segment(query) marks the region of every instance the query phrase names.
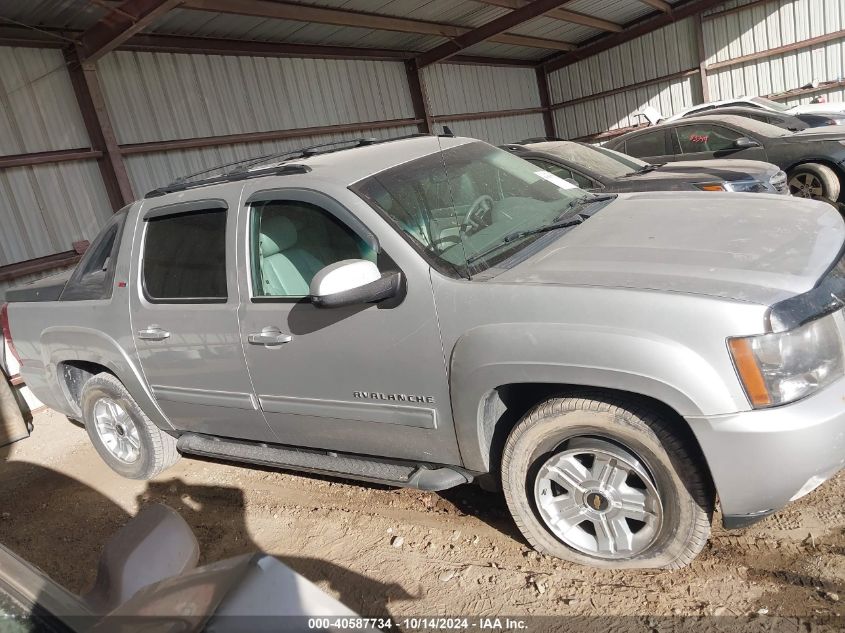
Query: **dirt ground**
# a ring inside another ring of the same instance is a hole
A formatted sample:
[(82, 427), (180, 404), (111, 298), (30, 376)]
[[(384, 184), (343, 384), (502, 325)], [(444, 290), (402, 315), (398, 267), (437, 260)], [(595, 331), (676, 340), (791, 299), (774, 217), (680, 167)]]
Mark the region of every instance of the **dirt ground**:
[(590, 570), (534, 553), (515, 529), (501, 496), (468, 486), (441, 493), (400, 490), (187, 458), (152, 482), (122, 480), (100, 461), (82, 429), (50, 410), (36, 415), (31, 438), (0, 451), (0, 541), (77, 593), (93, 581), (96, 560), (104, 541), (145, 503), (162, 502), (179, 510), (195, 531), (201, 545), (203, 563), (261, 549), (272, 554), (365, 616), (506, 615), (738, 615), (761, 614), (814, 617), (842, 615), (845, 595), (845, 472), (787, 509), (742, 532), (727, 532), (715, 525), (709, 546), (690, 567), (676, 572)]

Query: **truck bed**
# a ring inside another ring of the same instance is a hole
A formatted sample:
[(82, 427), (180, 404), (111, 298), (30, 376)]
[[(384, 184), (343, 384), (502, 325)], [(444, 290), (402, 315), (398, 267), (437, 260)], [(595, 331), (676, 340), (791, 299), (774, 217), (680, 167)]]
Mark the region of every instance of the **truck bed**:
[(74, 269), (69, 269), (29, 283), (13, 287), (7, 290), (5, 296), (5, 302), (11, 303), (22, 302), (43, 302), (58, 301)]

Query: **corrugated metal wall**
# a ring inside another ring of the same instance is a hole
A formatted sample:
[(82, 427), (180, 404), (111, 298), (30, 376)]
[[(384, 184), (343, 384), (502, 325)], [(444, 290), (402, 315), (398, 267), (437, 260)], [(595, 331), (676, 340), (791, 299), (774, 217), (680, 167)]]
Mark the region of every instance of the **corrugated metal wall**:
[[(714, 63), (791, 44), (830, 33), (845, 30), (845, 3), (841, 0), (779, 0), (752, 6), (745, 10), (704, 20), (704, 41), (708, 64)], [(824, 44), (708, 72), (708, 80), (712, 99), (724, 99), (747, 95), (765, 95), (798, 88), (814, 80), (827, 81), (845, 78), (845, 44), (841, 39)], [(845, 101), (845, 91), (840, 88), (831, 91), (815, 93), (785, 102), (789, 104), (804, 103), (819, 95), (826, 95), (829, 101)], [(727, 2), (721, 10), (749, 4), (750, 0)]]
[(396, 62), (190, 55), (186, 54), (119, 52), (106, 56), (98, 65), (110, 116), (121, 144), (168, 140), (405, 118), (414, 116), (404, 65)]
[(0, 233), (0, 265), (71, 250), (73, 241), (92, 237), (111, 214), (99, 171), (95, 161), (77, 161), (62, 163), (22, 167), (0, 170), (0, 215), (3, 219), (3, 229)]
[(422, 73), (426, 87), (432, 115), (445, 115), (539, 107), (540, 105), (535, 73), (532, 68), (480, 66), (455, 64), (440, 64), (426, 67)]
[[(403, 62), (217, 56), (119, 51), (98, 61), (99, 78), (119, 144), (129, 144), (375, 121), (414, 118), (414, 110)], [(71, 249), (72, 241), (93, 238), (110, 213), (110, 206), (95, 160), (0, 169), (0, 266)], [(0, 48), (0, 155), (89, 147), (89, 141), (60, 51), (25, 48)], [(440, 115), (539, 107), (539, 95), (533, 70), (521, 68), (443, 65), (425, 71), (433, 112)], [(275, 141), (129, 155), (125, 159), (133, 190), (139, 196), (178, 177), (227, 162), (345, 138), (398, 136), (418, 131), (415, 125)], [(449, 122), (454, 132), (500, 143), (543, 134), (542, 116), (532, 115)]]
[[(107, 195), (95, 160), (0, 169), (0, 266), (70, 250), (74, 241), (92, 238), (110, 213)], [(0, 52), (0, 155), (89, 147), (89, 141), (72, 89), (62, 54), (54, 50), (1, 47)], [(0, 294), (8, 284), (0, 284)]]
[[(422, 78), (425, 83), (430, 109), (436, 120), (438, 115), (447, 115), (532, 108), (541, 106), (535, 72), (532, 68), (480, 66), (453, 64), (440, 64), (423, 68)], [(442, 123), (436, 122), (438, 129), (445, 124), (457, 135), (472, 136), (496, 144), (516, 141), (529, 137), (543, 136), (545, 133), (541, 114), (510, 116), (475, 120), (459, 120)]]
[[(655, 79), (697, 67), (697, 46), (693, 20), (686, 19), (549, 74), (549, 86), (553, 103), (561, 103)], [(640, 121), (633, 115), (648, 104), (667, 115), (677, 110), (693, 105), (701, 101), (701, 91), (696, 76), (669, 82), (662, 82), (641, 88), (624, 91), (614, 95), (601, 97), (559, 109), (555, 113), (555, 121), (559, 136), (570, 138), (588, 135), (631, 125)]]
[[(408, 118), (415, 117), (404, 65), (396, 62), (204, 56), (184, 54), (117, 52), (105, 57), (98, 66), (109, 113), (121, 144)], [(539, 107), (539, 94), (533, 69), (458, 65), (439, 65), (423, 70), (432, 112), (437, 115)], [(417, 132), (415, 126), (268, 142), (128, 156), (126, 162), (134, 190), (138, 196), (177, 177), (229, 161), (334, 140), (364, 136), (385, 137)], [(544, 134), (540, 114), (447, 123), (454, 132), (501, 143)]]
[(506, 117), (500, 117), (478, 120), (451, 121), (447, 123), (437, 124), (438, 130), (441, 125), (447, 125), (457, 135), (478, 138), (496, 145), (507, 143), (513, 143), (528, 138), (545, 136), (544, 126), (541, 113)]
[[(414, 118), (414, 113), (404, 65), (398, 62), (278, 58), (125, 52), (119, 51), (107, 56), (97, 65), (110, 116), (120, 144), (149, 142), (397, 119)], [(175, 178), (220, 164), (324, 142), (364, 136), (385, 137), (417, 132), (417, 127), (400, 127), (300, 138), (281, 141), (240, 144), (127, 156), (127, 168), (136, 196), (175, 180)]]
[(88, 147), (89, 142), (80, 113), (75, 104), (75, 98), (61, 51), (41, 49), (0, 47), (0, 155), (9, 155), (45, 151)]

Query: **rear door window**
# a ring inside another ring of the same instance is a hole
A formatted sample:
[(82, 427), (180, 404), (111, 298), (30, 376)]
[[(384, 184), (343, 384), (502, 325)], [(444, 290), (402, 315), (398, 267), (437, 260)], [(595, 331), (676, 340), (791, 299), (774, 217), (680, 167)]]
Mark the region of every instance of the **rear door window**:
[(663, 129), (653, 132), (641, 134), (627, 140), (625, 153), (637, 157), (645, 157), (662, 156), (671, 153), (666, 146), (666, 135)]
[(161, 303), (202, 303), (223, 302), (227, 301), (226, 255), (225, 240), (227, 213), (224, 208), (211, 209), (147, 219), (143, 258), (143, 287), (148, 300)]

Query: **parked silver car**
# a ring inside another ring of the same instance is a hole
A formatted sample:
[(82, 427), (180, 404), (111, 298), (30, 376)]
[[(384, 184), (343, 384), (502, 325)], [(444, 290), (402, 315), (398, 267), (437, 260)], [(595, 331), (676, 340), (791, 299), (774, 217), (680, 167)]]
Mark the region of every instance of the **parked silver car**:
[(132, 478), (150, 478), (174, 463), (183, 452), (438, 491), (474, 480), (502, 487), (517, 526), (538, 551), (597, 567), (681, 567), (691, 561), (707, 541), (716, 492), (727, 527), (744, 527), (808, 493), (845, 464), (845, 222), (828, 204), (774, 195), (687, 192), (593, 195), (509, 153), (473, 139), (424, 136), (378, 143), (370, 140), (299, 152), (180, 182), (153, 192), (116, 215), (71, 276), (9, 291), (8, 326), (28, 386), (50, 407), (84, 421), (95, 449), (115, 471)]

